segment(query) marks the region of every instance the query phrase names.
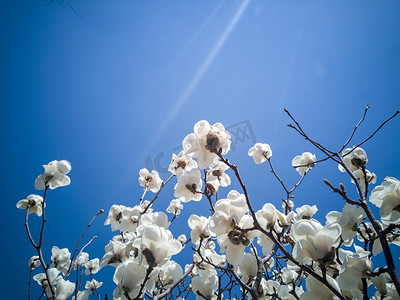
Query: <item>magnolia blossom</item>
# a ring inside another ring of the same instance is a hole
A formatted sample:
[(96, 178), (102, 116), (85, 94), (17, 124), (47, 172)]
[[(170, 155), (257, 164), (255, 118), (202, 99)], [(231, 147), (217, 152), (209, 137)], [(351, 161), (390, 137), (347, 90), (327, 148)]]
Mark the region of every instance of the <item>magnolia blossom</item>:
[(71, 170), (71, 164), (67, 160), (63, 160), (59, 161), (55, 160), (43, 166), (45, 170), (44, 174), (38, 176), (35, 182), (35, 188), (38, 190), (42, 190), (49, 186), (50, 189), (54, 189), (58, 187), (66, 186), (70, 184), (70, 179), (67, 175)]
[(128, 258), (127, 251), (127, 245), (119, 241), (110, 241), (106, 247), (105, 248), (106, 253), (105, 254), (101, 260), (100, 265), (100, 267), (104, 267), (106, 265), (111, 265), (117, 267), (120, 263), (124, 261)]
[[(46, 295), (51, 295), (51, 292), (48, 280), (47, 281), (47, 277), (45, 273), (40, 273), (33, 276), (33, 278), (38, 284), (42, 286), (46, 293)], [(54, 286), (60, 278), (58, 275), (61, 272), (55, 268), (49, 268), (47, 271), (51, 284)]]
[(194, 127), (194, 133), (187, 135), (183, 141), (182, 145), (184, 153), (194, 158), (198, 158), (198, 165), (201, 170), (205, 169), (218, 159), (217, 152), (223, 155), (227, 154), (230, 149), (231, 141), (231, 136), (229, 132), (225, 130), (224, 126), (220, 123), (216, 123), (211, 126), (208, 122), (203, 120), (196, 123)]
[(386, 177), (381, 185), (374, 188), (371, 193), (369, 200), (375, 205), (380, 208), (379, 215), (380, 213), (382, 223), (386, 226), (392, 223), (396, 224), (400, 222), (400, 182), (398, 179), (391, 177)]
[(316, 160), (316, 156), (313, 154), (309, 152), (305, 152), (301, 155), (299, 155), (293, 158), (292, 162), (292, 166), (296, 168), (296, 169), (300, 175), (300, 176), (304, 176), (308, 171), (314, 167)]
[[(340, 299), (322, 283), (318, 280), (311, 276), (308, 276), (306, 280), (306, 289), (307, 291), (300, 295), (300, 300), (336, 300)], [(326, 276), (326, 280), (333, 286), (333, 288), (340, 292), (340, 288), (337, 282), (332, 277), (328, 276)]]
[(217, 201), (214, 208), (215, 212), (210, 221), (210, 230), (217, 236), (217, 240), (221, 248), (222, 252), (226, 252), (227, 261), (233, 265), (239, 264), (243, 255), (245, 248), (249, 245), (256, 235), (255, 231), (243, 231), (243, 229), (247, 229), (253, 227), (253, 218), (249, 215), (247, 206), (245, 196), (236, 191), (232, 191), (228, 194), (227, 199), (221, 199)]
[(173, 154), (171, 162), (168, 168), (168, 172), (169, 171), (178, 177), (193, 169), (197, 168), (197, 162), (194, 160), (188, 155), (187, 155), (182, 151), (178, 154), (179, 155)]
[(304, 205), (296, 209), (297, 215), (295, 218), (296, 220), (307, 219), (311, 219), (318, 210), (317, 206), (315, 205), (312, 206), (308, 205)]
[(271, 147), (267, 144), (260, 143), (256, 143), (248, 152), (248, 155), (252, 157), (253, 157), (254, 161), (256, 164), (260, 164), (264, 162), (272, 156), (272, 152)]
[[(342, 151), (342, 156), (344, 164), (353, 172), (359, 169), (364, 166), (368, 161), (367, 155), (365, 151), (361, 148), (357, 147), (358, 148), (347, 148)], [(346, 172), (345, 168), (340, 164), (339, 163), (338, 167), (341, 172)]]
[(80, 252), (82, 253), (79, 253), (74, 262), (74, 267), (73, 265), (74, 270), (76, 270), (81, 267), (86, 263), (89, 261), (89, 254), (85, 252)]
[(40, 195), (31, 194), (25, 199), (19, 201), (16, 206), (20, 209), (28, 209), (28, 214), (32, 213), (32, 212), (41, 217), (42, 213), (43, 197), (39, 196)]
[(193, 214), (189, 217), (188, 222), (188, 224), (191, 230), (192, 230), (190, 234), (192, 242), (196, 245), (200, 240), (201, 239), (205, 239), (210, 238), (211, 234), (209, 230), (209, 219), (206, 218), (202, 216), (200, 217), (194, 214)]
[(335, 211), (329, 212), (326, 216), (327, 224), (333, 224), (337, 223), (341, 226), (342, 230), (342, 234), (341, 236), (343, 240), (343, 244), (346, 246), (350, 246), (352, 244), (358, 230), (358, 226), (361, 222), (365, 220), (366, 216), (365, 212), (361, 207), (357, 208), (356, 206), (346, 203), (343, 209), (343, 212), (339, 212)]
[(196, 276), (191, 280), (192, 288), (193, 292), (196, 293), (196, 299), (197, 300), (205, 299), (203, 297), (197, 294), (198, 291), (208, 299), (217, 299), (217, 295), (215, 295), (215, 293), (218, 287), (218, 279), (217, 272), (213, 269), (207, 269), (203, 271), (202, 271), (200, 275), (201, 276)]
[(361, 282), (361, 278), (365, 278), (369, 277), (368, 273), (372, 270), (372, 262), (369, 256), (370, 252), (366, 251), (360, 247), (356, 245), (354, 245), (356, 252), (352, 253), (351, 251), (347, 251), (343, 250), (342, 252), (345, 256), (343, 260), (344, 262), (341, 268), (340, 274), (337, 279), (338, 283), (343, 290), (349, 290), (355, 287), (360, 280)]
[(231, 182), (230, 177), (224, 172), (230, 168), (224, 163), (219, 161), (220, 162), (214, 163), (210, 166), (210, 170), (207, 173), (207, 181), (214, 185), (213, 186), (218, 188), (219, 186), (226, 187), (231, 184)]
[(291, 283), (292, 282), (296, 279), (298, 275), (297, 272), (292, 269), (288, 267), (285, 267), (281, 269), (281, 277), (283, 282), (287, 284)]
[[(390, 280), (390, 277), (388, 273), (384, 272), (385, 273), (382, 273), (378, 276), (373, 277), (369, 278), (376, 288), (378, 293), (381, 295), (386, 295), (388, 291), (387, 288), (387, 284)], [(374, 270), (374, 272), (377, 272), (379, 270)]]
[(139, 175), (140, 175), (138, 180), (140, 185), (146, 190), (150, 190), (151, 192), (156, 193), (160, 188), (163, 182), (159, 175), (155, 170), (151, 171), (151, 173), (145, 168), (144, 168), (139, 171)]
[(255, 256), (256, 255), (254, 255), (250, 253), (245, 253), (240, 263), (235, 268), (236, 272), (243, 277), (241, 278), (243, 282), (248, 283), (253, 279), (256, 277), (258, 268), (257, 260)]
[(140, 220), (140, 224), (137, 229), (136, 232), (140, 235), (144, 228), (150, 225), (156, 225), (163, 228), (168, 229), (170, 223), (168, 220), (168, 216), (163, 212), (154, 212), (150, 213), (147, 213), (142, 215)]
[(182, 247), (181, 243), (177, 240), (173, 239), (172, 235), (168, 230), (163, 227), (160, 227), (156, 225), (149, 225), (142, 229), (141, 237), (134, 241), (134, 245), (139, 249), (139, 262), (143, 262), (143, 255), (145, 260), (149, 266), (153, 266), (162, 263), (165, 259), (169, 259), (173, 255), (177, 254), (181, 251)]
[(67, 280), (67, 281), (62, 278), (61, 278), (57, 281), (56, 294), (55, 300), (65, 300), (71, 296), (75, 289), (75, 283), (73, 283)]
[(169, 206), (166, 210), (168, 213), (172, 213), (176, 215), (179, 215), (181, 213), (181, 209), (183, 209), (183, 205), (182, 205), (180, 200), (178, 199), (172, 199)]
[(108, 216), (104, 224), (105, 225), (111, 225), (111, 230), (114, 231), (119, 230), (122, 219), (123, 221), (122, 212), (126, 207), (122, 205), (117, 205), (115, 204), (111, 206)]
[(185, 245), (187, 241), (187, 238), (185, 234), (180, 234), (182, 235), (178, 236), (177, 240), (181, 243), (183, 248), (184, 248)]
[(170, 260), (160, 268), (158, 276), (158, 278), (163, 285), (168, 285), (178, 281), (183, 274), (183, 270), (181, 266), (177, 263), (173, 261)]
[(188, 202), (192, 200), (196, 201), (200, 201), (202, 197), (201, 191), (202, 185), (201, 173), (199, 169), (192, 169), (190, 172), (183, 175), (178, 178), (178, 182), (175, 186), (174, 196), (179, 198), (183, 202)]
[(101, 287), (103, 283), (104, 282), (98, 282), (98, 281), (94, 279), (90, 281), (88, 281), (86, 282), (85, 287), (88, 290), (92, 292), (97, 289)]
[[(365, 176), (364, 173), (361, 169), (359, 169), (355, 171), (354, 170), (353, 174), (357, 179), (360, 184), (362, 190), (365, 191), (367, 185), (376, 183), (377, 177), (375, 173), (371, 173), (369, 170), (365, 170)], [(352, 179), (351, 178), (351, 182), (355, 184), (354, 180)]]
[(31, 270), (35, 269), (37, 267), (41, 264), (40, 261), (39, 256), (32, 256), (29, 261), (28, 264), (28, 265), (30, 269)]
[[(125, 294), (129, 295), (130, 298), (133, 299), (137, 297), (143, 297), (139, 293), (141, 285), (146, 274), (146, 267), (133, 260), (127, 260), (119, 265), (116, 270), (114, 275), (113, 280), (117, 285), (117, 289), (114, 292), (114, 298), (118, 300), (118, 296), (122, 296), (126, 299), (124, 295)], [(141, 292), (144, 293), (145, 289)]]
[(300, 263), (306, 263), (312, 260), (319, 263), (321, 265), (330, 264), (335, 258), (335, 247), (337, 247), (339, 243), (339, 238), (341, 234), (341, 228), (339, 224), (328, 224), (323, 227), (319, 222), (312, 220), (304, 220), (304, 219), (293, 224), (290, 236), (296, 243), (293, 249), (293, 255)]
[(122, 211), (122, 219), (120, 225), (120, 230), (123, 231), (134, 232), (137, 228), (140, 217), (143, 211), (142, 207), (139, 205), (137, 205), (133, 207), (125, 207)]
[(54, 267), (64, 274), (66, 273), (69, 267), (71, 261), (70, 260), (70, 255), (71, 255), (68, 249), (66, 248), (60, 249), (56, 246), (52, 246), (52, 254), (51, 258), (52, 262), (51, 267)]
[(90, 260), (86, 263), (84, 264), (85, 268), (86, 266), (85, 275), (94, 274), (95, 274), (100, 270), (99, 259), (97, 258)]

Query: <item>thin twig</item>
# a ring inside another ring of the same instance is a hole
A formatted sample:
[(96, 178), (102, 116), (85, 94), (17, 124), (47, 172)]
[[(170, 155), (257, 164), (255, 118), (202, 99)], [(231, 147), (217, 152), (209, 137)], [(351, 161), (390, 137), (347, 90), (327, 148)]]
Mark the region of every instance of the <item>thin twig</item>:
[(166, 185), (172, 178), (173, 177), (176, 175), (172, 174), (166, 181), (161, 184), (161, 187), (160, 187), (152, 201), (150, 202), (144, 210), (142, 214), (145, 214), (147, 211), (158, 197), (160, 193), (162, 190)]
[(365, 109), (363, 115), (361, 119), (357, 124), (353, 130), (349, 138), (348, 139), (338, 152), (342, 152), (352, 139), (356, 131), (361, 124), (364, 120), (368, 110), (370, 107), (370, 105), (368, 104)]
[(76, 254), (79, 248), (80, 243), (89, 228), (98, 215), (102, 214), (105, 211), (102, 209), (100, 209), (97, 213), (92, 219), (87, 226), (83, 233), (80, 237), (77, 244), (74, 252), (72, 256), (70, 265), (66, 274), (64, 277), (65, 279), (70, 273), (70, 272), (72, 269), (75, 262), (75, 260), (78, 256), (75, 257)]
[(390, 117), (381, 124), (371, 135), (355, 146), (353, 149), (355, 149), (360, 146), (362, 145), (373, 137), (385, 124), (395, 117), (400, 113), (400, 111), (398, 110)]

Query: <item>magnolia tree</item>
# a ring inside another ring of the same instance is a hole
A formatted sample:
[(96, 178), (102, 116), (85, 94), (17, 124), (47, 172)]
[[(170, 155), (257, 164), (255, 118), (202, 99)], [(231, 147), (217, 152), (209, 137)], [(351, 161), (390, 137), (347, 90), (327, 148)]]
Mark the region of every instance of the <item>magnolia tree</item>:
[[(42, 255), (45, 220), (46, 195), (50, 190), (68, 185), (71, 166), (67, 160), (53, 161), (44, 166), (44, 174), (38, 176), (35, 183), (36, 190), (44, 190), (43, 196), (31, 195), (17, 203), (17, 207), (26, 210), (25, 223), (28, 239), (37, 253), (29, 261), (30, 277), (43, 288), (42, 296), (52, 299), (108, 299), (107, 294), (101, 292), (101, 283), (94, 278), (101, 268), (109, 265), (115, 268), (113, 279), (115, 286), (112, 298), (117, 300), (150, 299), (248, 299), (400, 299), (400, 282), (395, 266), (392, 250), (400, 244), (400, 180), (387, 176), (381, 184), (371, 189), (371, 184), (376, 184), (376, 175), (367, 169), (367, 154), (360, 146), (374, 136), (382, 126), (397, 115), (398, 111), (385, 121), (368, 137), (356, 146), (348, 147), (368, 111), (368, 106), (346, 142), (337, 150), (329, 149), (309, 137), (292, 115), (286, 110), (293, 123), (289, 125), (323, 154), (323, 158), (318, 160), (314, 154), (306, 152), (293, 158), (292, 164), (301, 177), (293, 187), (287, 186), (275, 170), (272, 161), (272, 149), (268, 144), (256, 143), (248, 152), (256, 164), (266, 163), (285, 192), (281, 208), (267, 202), (259, 210), (255, 210), (249, 193), (236, 165), (228, 159), (232, 137), (220, 122), (211, 126), (206, 120), (194, 124), (194, 131), (183, 139), (181, 153), (173, 154), (169, 169), (171, 176), (163, 182), (156, 171), (139, 170), (139, 183), (143, 190), (143, 195), (136, 205), (131, 207), (116, 204), (111, 207), (106, 222), (116, 234), (105, 247), (105, 255), (101, 258), (90, 259), (86, 249), (93, 239), (81, 246), (81, 241), (92, 222), (103, 210), (99, 211), (89, 224), (72, 254), (67, 248), (52, 247), (50, 260)], [(335, 186), (325, 179), (326, 185), (343, 200), (339, 211), (330, 211), (322, 222), (312, 218), (317, 211), (317, 205), (296, 206), (293, 194), (310, 170), (327, 159), (336, 162), (340, 172), (348, 173), (348, 182)], [(189, 201), (203, 201), (211, 208), (208, 216), (193, 214), (187, 220), (190, 237), (175, 235), (168, 229)], [(33, 236), (28, 225), (30, 212), (41, 218), (41, 231)], [(182, 266), (173, 260), (185, 249), (192, 252), (191, 259)], [(156, 200), (160, 197), (171, 200), (166, 212), (158, 211)], [(383, 251), (384, 261), (381, 266), (373, 266), (372, 258)], [(166, 184), (175, 184), (174, 195), (161, 195)], [(351, 197), (344, 186), (354, 183), (357, 195)], [(230, 189), (231, 181), (238, 181), (239, 190)], [(370, 206), (379, 207), (379, 215), (372, 213)], [(147, 193), (154, 193), (150, 201), (144, 200)], [(30, 298), (31, 279), (28, 286)]]

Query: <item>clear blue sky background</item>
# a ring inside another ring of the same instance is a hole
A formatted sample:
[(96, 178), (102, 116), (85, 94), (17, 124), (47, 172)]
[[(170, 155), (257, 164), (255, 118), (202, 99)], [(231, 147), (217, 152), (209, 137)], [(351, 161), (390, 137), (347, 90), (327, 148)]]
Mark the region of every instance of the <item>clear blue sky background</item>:
[[(68, 247), (72, 252), (81, 233), (100, 207), (108, 211), (112, 204), (136, 205), (142, 192), (137, 182), (139, 168), (148, 167), (158, 154), (162, 166), (167, 166), (172, 153), (198, 120), (205, 119), (211, 123), (220, 122), (228, 126), (244, 121), (250, 124), (257, 141), (269, 143), (273, 150), (273, 161), (280, 175), (293, 185), (300, 177), (290, 164), (295, 155), (309, 150), (323, 157), (286, 125), (289, 121), (282, 108), (287, 107), (313, 137), (336, 150), (346, 139), (368, 103), (372, 106), (370, 113), (351, 146), (364, 138), (400, 106), (400, 2), (396, 1), (190, 1), (86, 1), (69, 1), (79, 16), (56, 0), (50, 6), (40, 0), (4, 0), (0, 14), (1, 49), (0, 92), (1, 179), (3, 214), (1, 220), (1, 299), (23, 299), (27, 298), (28, 260), (35, 252), (29, 244), (24, 227), (24, 212), (16, 209), (16, 202), (34, 192), (34, 181), (49, 161), (67, 159), (72, 163), (71, 186), (50, 191), (47, 201), (47, 223), (45, 233), (45, 253), (48, 262), (51, 246)], [(247, 153), (253, 142), (249, 137), (238, 141), (228, 157), (239, 166), (257, 210), (267, 201), (279, 206), (282, 191), (265, 166), (255, 166)], [(317, 217), (323, 223), (328, 210), (341, 210), (344, 203), (323, 185), (322, 178), (329, 178), (334, 183), (345, 182), (353, 192), (353, 187), (334, 163), (319, 164), (310, 174), (296, 194), (296, 205), (315, 204), (320, 208)], [(379, 184), (386, 175), (400, 178), (399, 140), (400, 120), (396, 119), (364, 146), (369, 156), (368, 168), (377, 174)], [(110, 228), (103, 226), (105, 215), (100, 216), (88, 233), (86, 241), (93, 235), (100, 236), (88, 249), (92, 258), (104, 256), (104, 247), (112, 236)], [(207, 203), (203, 202), (186, 204), (184, 214), (172, 228), (177, 234), (187, 231), (185, 219), (191, 212), (208, 213)], [(111, 294), (114, 287), (112, 281), (113, 267), (106, 267), (96, 278), (106, 282), (99, 291)], [(165, 209), (173, 196), (173, 182), (160, 197), (158, 208)], [(35, 237), (38, 223), (32, 222)], [(33, 291), (37, 296), (40, 289), (34, 285)], [(170, 175), (160, 172), (164, 180)], [(400, 252), (395, 248), (396, 262)], [(191, 259), (189, 253), (182, 261)]]

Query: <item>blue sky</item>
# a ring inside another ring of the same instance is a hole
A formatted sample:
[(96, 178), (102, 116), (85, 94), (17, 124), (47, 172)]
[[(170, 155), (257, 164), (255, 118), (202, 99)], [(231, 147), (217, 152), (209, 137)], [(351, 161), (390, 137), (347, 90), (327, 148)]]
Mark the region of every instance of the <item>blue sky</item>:
[[(22, 299), (26, 297), (28, 274), (27, 261), (34, 252), (28, 243), (24, 227), (24, 213), (15, 208), (17, 201), (34, 192), (34, 180), (43, 170), (41, 166), (52, 160), (68, 159), (72, 164), (71, 185), (48, 194), (45, 239), (45, 254), (49, 258), (51, 246), (68, 247), (72, 252), (81, 233), (94, 214), (101, 208), (107, 211), (112, 204), (136, 205), (142, 192), (137, 182), (139, 170), (161, 153), (160, 165), (167, 166), (173, 151), (199, 120), (206, 119), (211, 123), (222, 122), (226, 127), (246, 121), (258, 142), (270, 143), (273, 151), (273, 162), (283, 178), (294, 185), (299, 175), (289, 166), (293, 157), (305, 151), (315, 152), (318, 157), (323, 157), (286, 125), (289, 121), (282, 108), (287, 107), (314, 138), (335, 150), (343, 144), (368, 103), (372, 107), (353, 144), (363, 139), (400, 106), (400, 34), (399, 1), (213, 1), (209, 0), (187, 1), (69, 1), (79, 16), (56, 0), (49, 6), (45, 1), (5, 0), (1, 12), (0, 127), (3, 200), (5, 210), (2, 219), (2, 298)], [(228, 157), (239, 166), (257, 209), (268, 201), (278, 206), (283, 193), (266, 166), (255, 166), (246, 153), (254, 142), (247, 138), (237, 142)], [(322, 178), (351, 185), (334, 164), (327, 162), (316, 167), (296, 194), (296, 205), (315, 204), (321, 209), (316, 217), (322, 221), (329, 210), (341, 210), (344, 204), (322, 184)], [(370, 157), (368, 168), (378, 175), (378, 184), (387, 176), (400, 178), (399, 139), (400, 120), (395, 119), (364, 147)], [(105, 245), (112, 236), (110, 228), (103, 226), (105, 214), (94, 223), (87, 236), (99, 235), (88, 251), (92, 257), (102, 257)], [(113, 293), (112, 268), (107, 266), (98, 278), (107, 282), (101, 292)], [(188, 203), (180, 222), (192, 212), (208, 212), (206, 202)], [(159, 199), (159, 208), (164, 210), (173, 197), (172, 184)], [(161, 173), (163, 180), (170, 175)], [(396, 262), (400, 252), (396, 249)]]

